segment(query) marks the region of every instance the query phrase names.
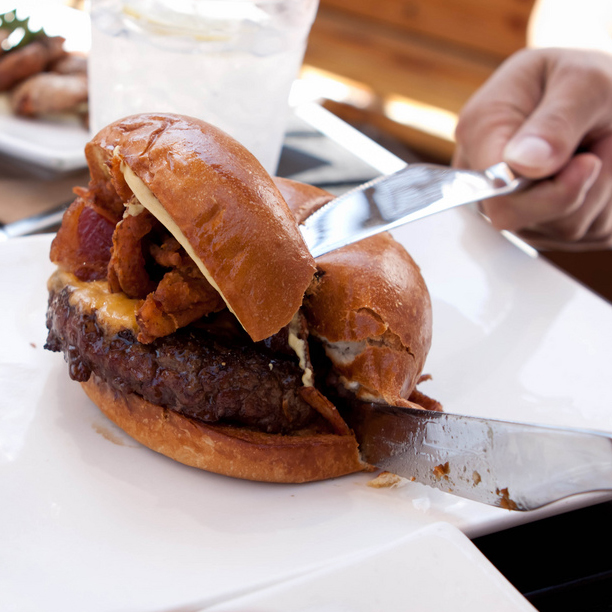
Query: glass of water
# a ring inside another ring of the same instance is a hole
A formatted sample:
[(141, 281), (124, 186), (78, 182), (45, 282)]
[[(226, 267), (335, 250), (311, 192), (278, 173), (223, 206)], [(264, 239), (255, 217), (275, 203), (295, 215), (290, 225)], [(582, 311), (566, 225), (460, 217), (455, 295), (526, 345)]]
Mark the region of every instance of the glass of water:
[(173, 112), (197, 117), (224, 130), (250, 150), (271, 174), (276, 170), (284, 136), (287, 117), (289, 92), (301, 66), (309, 32), (316, 13), (318, 0), (91, 0), (92, 45), (89, 68), (90, 90), (90, 122), (93, 133), (116, 119), (140, 112)]

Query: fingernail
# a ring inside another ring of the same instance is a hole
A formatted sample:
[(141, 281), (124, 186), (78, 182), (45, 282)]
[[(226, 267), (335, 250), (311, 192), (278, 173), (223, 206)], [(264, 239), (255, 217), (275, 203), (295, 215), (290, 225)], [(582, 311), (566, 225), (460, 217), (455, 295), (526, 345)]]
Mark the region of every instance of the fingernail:
[(504, 151), (504, 160), (509, 163), (536, 169), (543, 168), (547, 168), (553, 155), (553, 151), (551, 145), (543, 139), (535, 136), (524, 136), (510, 141), (507, 145)]

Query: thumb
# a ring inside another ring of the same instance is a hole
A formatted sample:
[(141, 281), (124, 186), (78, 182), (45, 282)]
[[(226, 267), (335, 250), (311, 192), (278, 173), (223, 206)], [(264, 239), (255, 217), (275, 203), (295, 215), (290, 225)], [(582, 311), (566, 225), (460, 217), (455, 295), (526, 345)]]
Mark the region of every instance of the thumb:
[(593, 127), (593, 122), (598, 110), (593, 102), (595, 97), (580, 95), (581, 89), (577, 89), (575, 79), (559, 79), (552, 75), (544, 95), (540, 103), (506, 145), (503, 154), (504, 161), (521, 174), (530, 178), (543, 178), (554, 175), (571, 159), (582, 140)]
[(558, 165), (563, 166), (556, 161), (553, 146), (549, 141), (546, 134), (525, 134), (519, 133), (512, 138), (505, 148), (503, 154), (504, 161), (520, 174), (527, 177), (537, 179), (546, 177), (553, 174)]

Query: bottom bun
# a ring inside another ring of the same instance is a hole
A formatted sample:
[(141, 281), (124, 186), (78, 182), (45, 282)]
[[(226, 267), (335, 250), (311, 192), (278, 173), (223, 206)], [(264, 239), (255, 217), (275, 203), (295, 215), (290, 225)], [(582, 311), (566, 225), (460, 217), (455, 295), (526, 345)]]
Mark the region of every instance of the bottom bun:
[(370, 469), (359, 457), (358, 445), (353, 435), (318, 434), (300, 433), (292, 435), (269, 434), (226, 425), (212, 425), (183, 416), (173, 411), (154, 404), (135, 394), (121, 394), (93, 373), (89, 381), (80, 383), (88, 396), (108, 418), (133, 438), (147, 447), (184, 464), (211, 472), (247, 480), (281, 483), (301, 483), (327, 479)]

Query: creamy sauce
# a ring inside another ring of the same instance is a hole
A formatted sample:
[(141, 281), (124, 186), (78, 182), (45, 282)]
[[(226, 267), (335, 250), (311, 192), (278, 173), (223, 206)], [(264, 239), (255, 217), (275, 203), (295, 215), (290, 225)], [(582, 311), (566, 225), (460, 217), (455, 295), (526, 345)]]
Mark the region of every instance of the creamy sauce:
[[(335, 366), (342, 367), (350, 366), (353, 362), (367, 347), (367, 343), (365, 340), (359, 341), (341, 341), (333, 343), (321, 336), (319, 338), (323, 341), (325, 352)], [(377, 402), (381, 402), (383, 398), (378, 394), (373, 394), (369, 392), (357, 381), (348, 379), (346, 376), (340, 376), (339, 381), (347, 390), (356, 395), (363, 401)]]
[(366, 341), (341, 341), (333, 343), (329, 342), (324, 338), (322, 338), (325, 344), (325, 351), (333, 362), (342, 365), (348, 365), (354, 361), (356, 357), (364, 351), (366, 347)]
[(289, 325), (288, 336), (288, 344), (296, 354), (299, 360), (299, 366), (304, 372), (302, 378), (302, 382), (305, 387), (313, 386), (313, 373), (312, 369), (306, 366), (306, 352), (305, 341), (299, 338), (297, 334), (298, 325), (298, 315), (296, 314)]

